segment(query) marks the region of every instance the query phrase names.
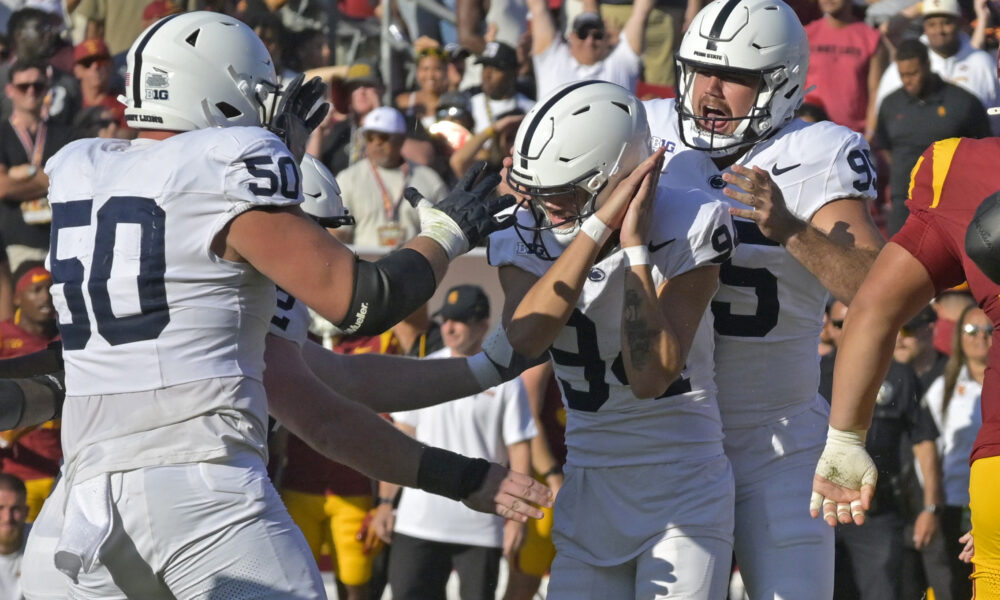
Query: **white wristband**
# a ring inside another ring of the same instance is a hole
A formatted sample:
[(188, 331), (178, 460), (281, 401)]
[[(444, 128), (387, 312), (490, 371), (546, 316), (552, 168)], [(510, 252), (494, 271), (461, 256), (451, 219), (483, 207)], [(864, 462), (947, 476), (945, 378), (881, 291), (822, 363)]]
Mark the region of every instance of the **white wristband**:
[(612, 230), (594, 214), (584, 220), (581, 226), (581, 231), (586, 234), (600, 247), (604, 245), (610, 237)]
[(863, 429), (859, 430), (840, 430), (830, 426), (828, 428), (828, 442), (864, 448), (866, 443), (867, 431)]
[(625, 266), (628, 267), (644, 265), (650, 265), (650, 256), (648, 248), (645, 244), (638, 246), (632, 246), (623, 248), (625, 260)]

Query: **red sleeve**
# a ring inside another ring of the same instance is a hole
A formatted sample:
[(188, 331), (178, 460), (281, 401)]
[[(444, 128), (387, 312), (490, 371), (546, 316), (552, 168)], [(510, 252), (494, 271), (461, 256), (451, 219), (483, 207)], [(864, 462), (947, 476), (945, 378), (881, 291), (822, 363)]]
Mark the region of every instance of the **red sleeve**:
[(910, 214), (902, 229), (890, 240), (905, 249), (922, 263), (938, 291), (956, 286), (965, 280), (962, 258), (962, 249), (955, 247), (942, 213), (938, 208), (946, 181), (951, 173), (952, 161), (958, 149), (960, 138), (952, 138), (934, 143), (921, 155), (911, 173), (907, 204)]

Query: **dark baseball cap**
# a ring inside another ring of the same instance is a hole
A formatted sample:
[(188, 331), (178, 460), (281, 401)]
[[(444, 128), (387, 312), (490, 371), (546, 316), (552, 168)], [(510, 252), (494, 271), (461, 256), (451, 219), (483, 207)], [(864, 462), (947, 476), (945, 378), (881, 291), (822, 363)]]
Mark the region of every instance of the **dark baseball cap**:
[(476, 60), (475, 63), (494, 67), (503, 70), (516, 70), (518, 67), (518, 59), (516, 51), (513, 47), (502, 42), (488, 42), (483, 52)]
[(372, 63), (365, 61), (358, 61), (350, 65), (344, 84), (350, 88), (361, 86), (369, 86), (382, 87), (383, 83), (378, 68)]
[(490, 309), (488, 296), (480, 286), (466, 284), (452, 287), (446, 295), (444, 304), (434, 315), (446, 320), (466, 322), (488, 318)]
[(915, 332), (926, 326), (934, 323), (937, 319), (937, 314), (931, 306), (925, 306), (919, 313), (903, 325), (902, 329), (909, 333)]
[(573, 31), (580, 37), (585, 37), (581, 34), (593, 29), (604, 30), (604, 22), (600, 15), (595, 12), (586, 11), (581, 13), (574, 19), (572, 27)]

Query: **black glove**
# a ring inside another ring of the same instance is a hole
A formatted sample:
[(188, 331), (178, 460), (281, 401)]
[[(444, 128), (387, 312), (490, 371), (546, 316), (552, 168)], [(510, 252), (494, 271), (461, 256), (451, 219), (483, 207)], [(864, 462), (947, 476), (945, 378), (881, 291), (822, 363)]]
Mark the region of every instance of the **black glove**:
[[(502, 179), (498, 173), (487, 173), (477, 184), (476, 181), (486, 168), (486, 162), (480, 162), (469, 169), (450, 193), (433, 207), (446, 215), (458, 225), (467, 239), (469, 247), (474, 247), (493, 232), (504, 229), (514, 224), (515, 220), (513, 212), (498, 218), (497, 214), (515, 204), (516, 199), (511, 195), (496, 196), (493, 192)], [(404, 196), (415, 208), (424, 198), (415, 188), (409, 187), (404, 192)]]
[(315, 77), (303, 84), (305, 74), (299, 74), (281, 90), (281, 99), (268, 127), (273, 132), (283, 141), (299, 162), (305, 152), (305, 146), (312, 131), (324, 120), (330, 109), (329, 102), (323, 102), (313, 111), (314, 105), (326, 96), (327, 87), (320, 77)]

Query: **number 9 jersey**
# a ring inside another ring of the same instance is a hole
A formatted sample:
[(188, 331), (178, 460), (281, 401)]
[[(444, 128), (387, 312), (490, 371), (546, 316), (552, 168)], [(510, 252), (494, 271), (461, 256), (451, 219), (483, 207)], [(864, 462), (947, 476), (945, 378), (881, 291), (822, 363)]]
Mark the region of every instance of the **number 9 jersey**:
[[(656, 464), (698, 459), (722, 455), (722, 434), (713, 379), (711, 319), (707, 310), (697, 328), (684, 370), (659, 398), (636, 398), (628, 384), (621, 351), (621, 326), (624, 298), (624, 254), (620, 248), (598, 261), (592, 268), (571, 316), (549, 350), (567, 410), (566, 435), (567, 465), (574, 467), (612, 467)], [(733, 250), (732, 220), (725, 207), (698, 190), (659, 187), (651, 218), (649, 245), (653, 284), (658, 289), (670, 278), (703, 266), (722, 263)], [(494, 266), (512, 265), (539, 277), (552, 265), (521, 239), (517, 225), (490, 235), (487, 260)], [(549, 229), (538, 237), (550, 256), (556, 257), (562, 249)], [(529, 210), (520, 209), (516, 212), (521, 225), (535, 225)]]
[(275, 307), (274, 284), (248, 264), (225, 261), (211, 250), (213, 240), (234, 217), (259, 206), (289, 206), (301, 202), (299, 170), (288, 150), (273, 134), (254, 126), (191, 131), (162, 141), (87, 139), (70, 144), (54, 156), (46, 165), (53, 216), (49, 265), (54, 281), (52, 293), (63, 341), (68, 393), (73, 396), (111, 394), (152, 390), (205, 379), (233, 376), (262, 380), (264, 338)]
[[(747, 427), (768, 423), (793, 413), (789, 408), (810, 406), (815, 401), (819, 380), (817, 346), (828, 292), (816, 278), (778, 243), (766, 238), (754, 222), (736, 218), (735, 225), (739, 243), (731, 259), (723, 264), (720, 271), (721, 286), (711, 305), (717, 337), (715, 356), (719, 402), (725, 427)], [(860, 134), (829, 122), (810, 124), (794, 119), (771, 137), (752, 146), (736, 163), (766, 170), (781, 191), (788, 209), (797, 217), (807, 222), (828, 202), (847, 197), (874, 199), (876, 192), (875, 172), (868, 145)], [(645, 101), (654, 147), (667, 146), (661, 184), (699, 187), (732, 207), (748, 208), (723, 194), (722, 172), (706, 152), (691, 150), (681, 142), (674, 100)]]

